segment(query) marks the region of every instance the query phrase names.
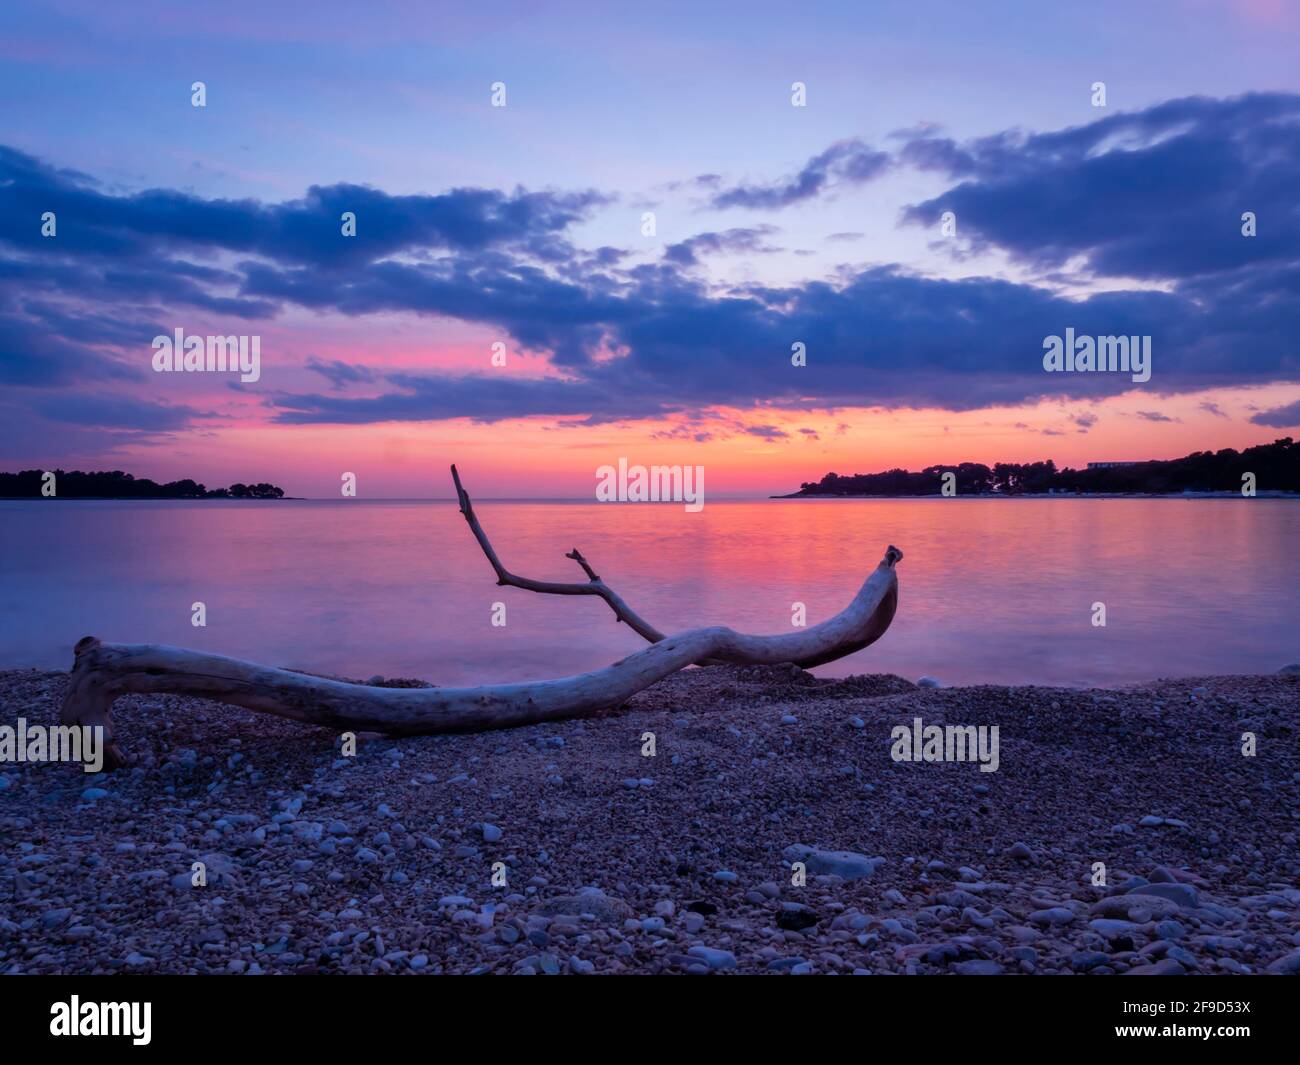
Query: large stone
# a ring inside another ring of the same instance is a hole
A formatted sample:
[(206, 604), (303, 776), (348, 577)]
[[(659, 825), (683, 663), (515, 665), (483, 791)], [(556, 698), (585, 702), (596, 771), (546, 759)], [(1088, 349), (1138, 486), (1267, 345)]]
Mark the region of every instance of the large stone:
[(802, 862), (809, 873), (815, 875), (836, 875), (848, 881), (870, 876), (887, 860), (882, 857), (868, 857), (854, 852), (821, 850), (807, 845), (797, 844), (786, 848), (782, 855), (788, 862)]
[(1135, 887), (1127, 894), (1131, 896), (1136, 895), (1160, 897), (1171, 901), (1184, 908), (1197, 908), (1199, 900), (1197, 891), (1192, 885), (1183, 883), (1158, 882)]
[(1091, 914), (1098, 917), (1111, 917), (1132, 920), (1140, 924), (1150, 920), (1163, 918), (1177, 913), (1180, 907), (1176, 902), (1159, 896), (1130, 894), (1107, 897), (1098, 901), (1090, 909)]
[(1185, 975), (1186, 973), (1182, 966), (1175, 960), (1167, 958), (1156, 963), (1139, 966), (1129, 969), (1125, 975), (1133, 976), (1154, 975)]
[(954, 964), (951, 968), (954, 973), (965, 976), (989, 976), (998, 975), (1003, 972), (1003, 966), (995, 960), (975, 959)]
[(1125, 935), (1130, 935), (1140, 930), (1141, 926), (1128, 920), (1108, 918), (1100, 918), (1089, 921), (1089, 928), (1106, 938), (1111, 939)]
[(554, 897), (543, 902), (536, 908), (535, 912), (547, 916), (591, 914), (601, 921), (621, 920), (631, 915), (631, 908), (625, 903), (594, 888), (583, 889), (578, 895)]
[(718, 971), (722, 970), (735, 969), (737, 965), (737, 960), (731, 952), (699, 945), (690, 947), (688, 953), (691, 957), (699, 959), (705, 962), (711, 970)]

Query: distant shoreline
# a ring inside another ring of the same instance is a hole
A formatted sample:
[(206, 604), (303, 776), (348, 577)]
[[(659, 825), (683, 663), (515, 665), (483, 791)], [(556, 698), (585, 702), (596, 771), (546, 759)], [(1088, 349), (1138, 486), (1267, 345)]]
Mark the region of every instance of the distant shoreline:
[(1246, 497), (1235, 491), (1211, 491), (1206, 492), (1134, 493), (1016, 493), (1012, 494), (990, 493), (967, 493), (946, 497), (939, 493), (917, 494), (846, 494), (796, 493), (768, 496), (767, 499), (790, 500), (883, 499), (893, 500), (953, 498), (1003, 500), (1032, 499), (1173, 499), (1178, 500), (1201, 499), (1300, 499), (1300, 493), (1281, 491), (1257, 491), (1254, 496)]
[(208, 489), (206, 485), (189, 478), (160, 483), (148, 478), (139, 478), (120, 470), (109, 471), (47, 470), (32, 469), (12, 473), (0, 471), (0, 499), (19, 499), (161, 500), (172, 499), (278, 499), (286, 497), (283, 489), (265, 482), (250, 484), (236, 482), (227, 487)]
[(1238, 451), (1229, 448), (1213, 453), (1204, 451), (1169, 460), (1109, 461), (1089, 462), (1085, 469), (1057, 468), (1054, 460), (1018, 462), (935, 464), (918, 471), (895, 468), (874, 473), (826, 474), (818, 481), (801, 483), (797, 491), (770, 498), (804, 498), (812, 496), (890, 498), (947, 494), (967, 497), (980, 495), (1041, 497), (1061, 495), (1101, 498), (1227, 498), (1248, 491), (1248, 497), (1259, 497), (1265, 485), (1272, 499), (1300, 495), (1300, 449), (1289, 436)]
[(140, 502), (207, 502), (211, 501), (240, 502), (261, 502), (306, 501), (308, 497), (219, 496), (215, 495), (195, 496), (105, 496), (86, 495), (41, 497), (43, 496), (0, 496), (0, 500), (52, 502), (67, 501), (117, 501)]

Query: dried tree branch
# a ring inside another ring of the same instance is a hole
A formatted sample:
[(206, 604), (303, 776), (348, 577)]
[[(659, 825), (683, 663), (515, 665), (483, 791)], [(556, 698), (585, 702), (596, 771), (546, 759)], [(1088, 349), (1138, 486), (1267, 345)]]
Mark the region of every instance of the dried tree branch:
[(114, 700), (123, 693), (166, 693), (196, 696), (329, 728), (376, 731), (396, 736), (480, 731), (591, 715), (616, 707), (651, 684), (705, 657), (744, 665), (832, 659), (873, 642), (888, 628), (898, 602), (895, 564), (902, 555), (892, 547), (846, 609), (823, 623), (796, 633), (773, 636), (744, 635), (724, 627), (696, 628), (662, 640), (604, 669), (555, 680), (465, 688), (400, 689), (353, 684), (164, 645), (115, 645), (88, 636), (80, 641), (61, 716), (63, 723), (104, 727), (107, 746), (105, 765), (112, 769), (126, 760), (113, 738), (111, 711)]
[(464, 688), (401, 689), (352, 684), (171, 646), (107, 644), (92, 636), (79, 640), (61, 715), (62, 723), (104, 728), (107, 768), (116, 768), (126, 759), (113, 737), (111, 710), (116, 697), (126, 693), (166, 693), (196, 696), (329, 728), (376, 731), (396, 736), (480, 731), (591, 715), (620, 706), (631, 696), (676, 671), (701, 661), (759, 664), (799, 663), (813, 665), (833, 660), (871, 644), (886, 631), (897, 609), (897, 566), (903, 555), (892, 545), (846, 609), (816, 626), (779, 636), (748, 636), (724, 627), (696, 628), (665, 638), (635, 616), (595, 575), (576, 549), (571, 555), (594, 580), (590, 585), (564, 585), (519, 578), (504, 569), (473, 514), (472, 505), (456, 477), (461, 509), (503, 584), (557, 594), (596, 594), (604, 597), (616, 614), (653, 643), (604, 669), (553, 680)]

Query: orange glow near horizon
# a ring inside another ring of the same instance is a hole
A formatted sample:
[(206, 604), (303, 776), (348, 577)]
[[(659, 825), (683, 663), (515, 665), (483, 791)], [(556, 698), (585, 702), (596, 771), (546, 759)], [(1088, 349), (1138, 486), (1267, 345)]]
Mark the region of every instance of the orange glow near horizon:
[[(1298, 399), (1295, 387), (1271, 386), (1160, 398), (1130, 394), (1095, 402), (1045, 402), (1032, 406), (971, 411), (849, 409), (810, 412), (713, 410), (692, 421), (676, 419), (589, 426), (536, 417), (489, 424), (468, 421), (296, 426), (249, 420), (237, 425), (219, 421), (166, 442), (121, 449), (110, 463), (100, 456), (81, 468), (117, 466), (160, 481), (190, 476), (212, 487), (239, 481), (276, 483), (293, 496), (335, 498), (343, 472), (357, 473), (360, 498), (450, 497), (449, 465), (456, 461), (478, 497), (588, 498), (593, 494), (596, 468), (624, 457), (633, 465), (704, 465), (709, 498), (750, 497), (791, 492), (831, 471), (849, 475), (902, 467), (917, 470), (936, 463), (1055, 460), (1058, 466), (1080, 466), (1092, 461), (1178, 457), (1197, 450), (1240, 449), (1289, 435), (1288, 431), (1249, 423), (1250, 413)], [(761, 436), (744, 430), (768, 426), (785, 436)], [(1201, 407), (1208, 399), (1222, 414)], [(695, 432), (713, 435), (697, 442)]]

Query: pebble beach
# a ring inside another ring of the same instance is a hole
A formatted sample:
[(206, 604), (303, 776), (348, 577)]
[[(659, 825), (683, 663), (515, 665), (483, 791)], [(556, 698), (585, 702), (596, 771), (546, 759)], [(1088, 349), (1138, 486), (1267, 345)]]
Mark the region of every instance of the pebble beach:
[[(113, 711), (117, 737), (133, 764), (112, 774), (88, 774), (70, 763), (0, 763), (0, 973), (367, 973), (622, 974), (1300, 974), (1300, 672), (1168, 680), (1117, 690), (1022, 687), (924, 687), (888, 674), (825, 680), (794, 667), (713, 667), (684, 670), (602, 717), (479, 734), (394, 740), (362, 733), (350, 758), (332, 732), (185, 696), (122, 696)], [(998, 771), (967, 762), (902, 762), (891, 757), (891, 730), (920, 718), (926, 723), (999, 727)], [(22, 669), (0, 673), (0, 724), (56, 722), (66, 674)]]

